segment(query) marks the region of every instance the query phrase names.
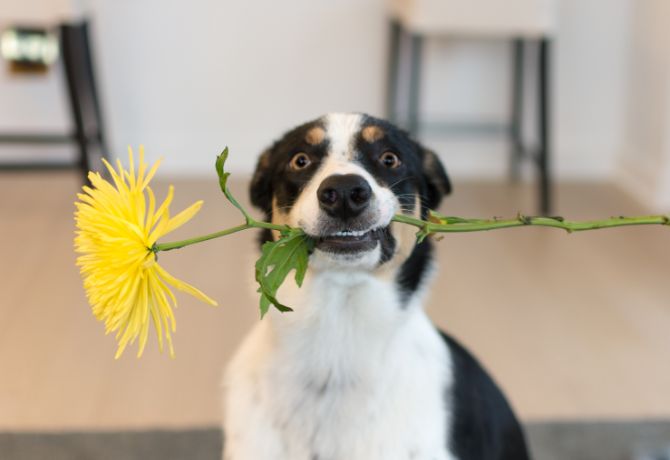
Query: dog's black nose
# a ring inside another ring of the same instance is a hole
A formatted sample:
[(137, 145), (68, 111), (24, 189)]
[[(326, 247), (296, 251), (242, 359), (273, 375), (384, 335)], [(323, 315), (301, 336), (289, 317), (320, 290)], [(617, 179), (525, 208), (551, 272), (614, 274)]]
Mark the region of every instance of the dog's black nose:
[(321, 209), (331, 216), (343, 219), (346, 219), (358, 216), (369, 204), (372, 193), (371, 187), (363, 177), (355, 174), (346, 174), (342, 175), (332, 175), (328, 177), (322, 182), (317, 191), (317, 195)]

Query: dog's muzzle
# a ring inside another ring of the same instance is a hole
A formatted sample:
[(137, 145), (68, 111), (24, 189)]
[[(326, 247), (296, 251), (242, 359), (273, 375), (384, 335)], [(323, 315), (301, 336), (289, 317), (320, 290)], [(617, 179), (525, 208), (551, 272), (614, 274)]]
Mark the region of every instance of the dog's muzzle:
[(327, 222), (323, 232), (317, 239), (317, 248), (323, 251), (341, 253), (353, 253), (367, 251), (374, 249), (379, 241), (380, 229), (372, 229), (371, 208), (373, 197), (372, 189), (366, 179), (359, 175), (353, 174), (342, 174), (340, 175), (332, 175), (323, 180), (317, 191), (317, 196), (320, 209), (325, 213)]

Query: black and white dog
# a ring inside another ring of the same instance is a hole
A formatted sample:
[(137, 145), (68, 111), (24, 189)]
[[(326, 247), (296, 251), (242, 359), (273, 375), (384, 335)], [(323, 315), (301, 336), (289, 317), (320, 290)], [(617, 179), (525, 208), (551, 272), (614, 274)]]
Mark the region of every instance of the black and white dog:
[[(528, 455), (522, 430), (503, 394), (475, 359), (450, 337), (436, 329), (423, 311), (422, 299), (431, 268), (431, 241), (416, 244), (415, 227), (390, 223), (395, 212), (426, 218), (427, 210), (436, 208), (452, 187), (438, 158), (390, 123), (363, 114), (331, 114), (291, 130), (260, 157), (250, 191), (253, 204), (263, 210), (272, 221), (300, 227), (317, 241), (302, 288), (288, 278), (278, 297), (295, 311), (283, 314), (273, 311), (253, 328), (230, 363), (225, 376), (224, 460), (526, 460)], [(277, 237), (268, 232), (263, 238)]]

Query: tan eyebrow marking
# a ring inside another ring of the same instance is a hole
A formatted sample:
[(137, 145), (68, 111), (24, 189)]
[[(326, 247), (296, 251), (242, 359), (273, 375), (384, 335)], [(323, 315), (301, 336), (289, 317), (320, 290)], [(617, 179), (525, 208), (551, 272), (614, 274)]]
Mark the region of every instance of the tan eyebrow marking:
[(363, 139), (370, 143), (372, 143), (384, 137), (384, 133), (382, 129), (378, 126), (371, 125), (373, 126), (368, 126), (363, 129), (361, 133)]
[(305, 140), (308, 144), (312, 145), (316, 145), (320, 144), (324, 141), (326, 133), (324, 129), (320, 127), (311, 128), (306, 134)]

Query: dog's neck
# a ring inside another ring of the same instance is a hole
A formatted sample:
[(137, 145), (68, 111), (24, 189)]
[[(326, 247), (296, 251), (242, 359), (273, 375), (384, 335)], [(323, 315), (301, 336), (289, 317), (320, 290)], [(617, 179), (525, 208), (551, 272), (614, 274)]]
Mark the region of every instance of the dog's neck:
[[(294, 312), (285, 314), (272, 311), (267, 327), (272, 339), (274, 351), (281, 353), (296, 366), (295, 371), (307, 374), (317, 382), (327, 380), (360, 378), (369, 372), (375, 372), (374, 363), (383, 363), (391, 342), (417, 313), (423, 316), (418, 294), (407, 300), (399, 291), (392, 277), (363, 272), (325, 271), (314, 271), (310, 269), (301, 288), (291, 284), (280, 291), (279, 298), (294, 308)], [(294, 362), (298, 356), (300, 363)]]

